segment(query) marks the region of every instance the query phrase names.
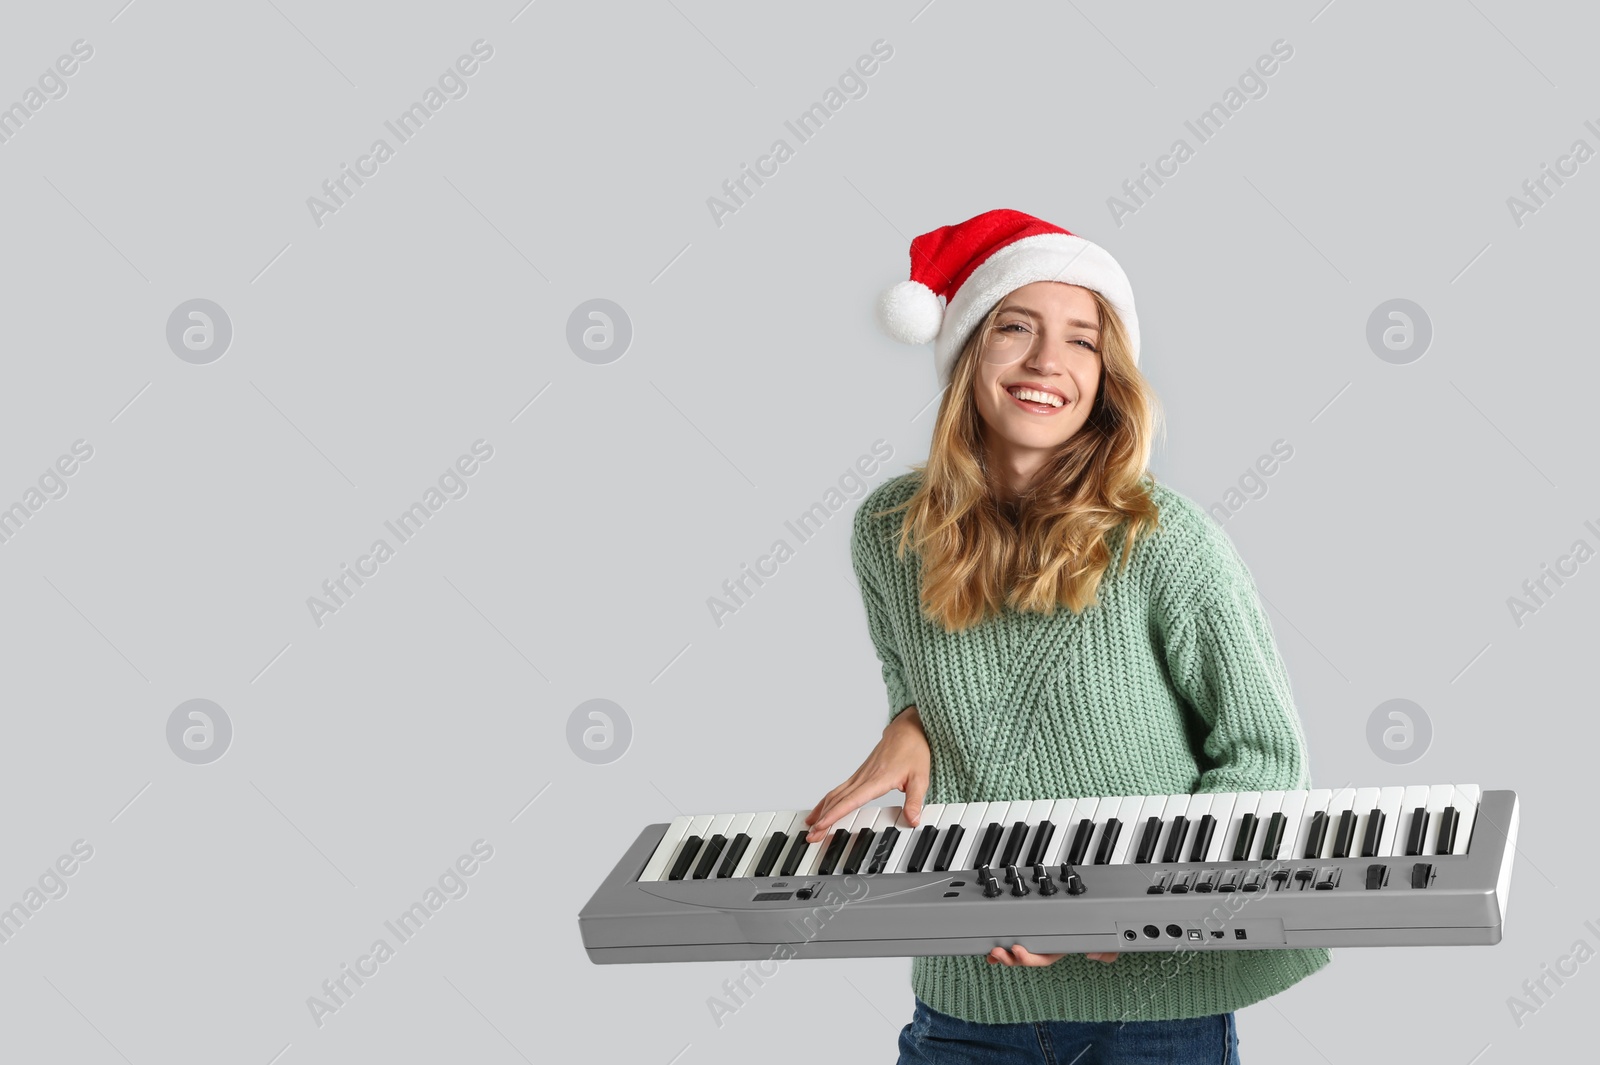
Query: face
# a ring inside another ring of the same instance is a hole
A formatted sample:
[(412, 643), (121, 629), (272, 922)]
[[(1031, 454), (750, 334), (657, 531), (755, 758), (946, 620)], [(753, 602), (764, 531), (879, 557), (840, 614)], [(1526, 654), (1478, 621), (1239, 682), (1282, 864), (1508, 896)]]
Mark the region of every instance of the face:
[[(1038, 461), (1074, 435), (1085, 423), (1095, 401), (1102, 366), (1098, 310), (1088, 289), (1060, 282), (1040, 281), (1018, 288), (1003, 299), (993, 329), (980, 352), (975, 382), (977, 408), (985, 424), (985, 438), (992, 451), (1027, 465), (1030, 457)], [(1018, 398), (1019, 389), (1030, 398)]]

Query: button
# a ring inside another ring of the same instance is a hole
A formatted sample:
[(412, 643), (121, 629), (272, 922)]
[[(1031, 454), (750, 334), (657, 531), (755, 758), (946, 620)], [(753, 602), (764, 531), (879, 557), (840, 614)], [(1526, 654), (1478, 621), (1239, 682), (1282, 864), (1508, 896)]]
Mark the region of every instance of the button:
[(1382, 888), (1387, 883), (1388, 873), (1388, 865), (1380, 863), (1369, 864), (1366, 871), (1366, 888), (1370, 890)]
[(1433, 863), (1419, 863), (1413, 865), (1410, 885), (1414, 888), (1427, 888), (1433, 876)]

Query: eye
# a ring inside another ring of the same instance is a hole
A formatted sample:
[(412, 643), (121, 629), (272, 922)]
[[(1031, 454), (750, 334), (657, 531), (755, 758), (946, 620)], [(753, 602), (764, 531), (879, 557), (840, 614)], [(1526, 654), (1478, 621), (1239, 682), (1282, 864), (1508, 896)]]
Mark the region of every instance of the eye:
[(1087, 350), (1093, 351), (1098, 353), (1098, 348), (1092, 343), (1083, 338), (1080, 338), (1073, 343), (1080, 343), (1084, 345)]
[(1005, 332), (1015, 329), (1021, 330), (1027, 332), (1026, 326), (1018, 322), (1012, 322), (999, 327), (998, 331)]

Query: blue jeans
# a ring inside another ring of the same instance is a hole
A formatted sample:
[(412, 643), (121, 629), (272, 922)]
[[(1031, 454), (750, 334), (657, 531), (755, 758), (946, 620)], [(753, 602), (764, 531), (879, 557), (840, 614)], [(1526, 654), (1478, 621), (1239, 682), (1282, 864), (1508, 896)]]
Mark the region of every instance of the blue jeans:
[(1235, 1019), (1233, 1012), (1192, 1019), (1151, 1021), (1101, 1022), (1059, 1021), (989, 1024), (966, 1021), (935, 1010), (917, 998), (912, 1022), (900, 1031), (898, 1065), (990, 1065), (994, 1063), (1025, 1063), (1046, 1065), (1239, 1065)]

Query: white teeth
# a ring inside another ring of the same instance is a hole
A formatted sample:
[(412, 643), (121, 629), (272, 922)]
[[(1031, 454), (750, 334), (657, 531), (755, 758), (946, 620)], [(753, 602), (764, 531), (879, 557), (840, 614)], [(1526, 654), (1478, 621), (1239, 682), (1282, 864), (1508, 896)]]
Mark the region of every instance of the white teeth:
[(1053, 394), (1025, 388), (1014, 388), (1009, 390), (1010, 394), (1021, 400), (1045, 404), (1055, 407), (1059, 407), (1064, 403), (1060, 397)]

